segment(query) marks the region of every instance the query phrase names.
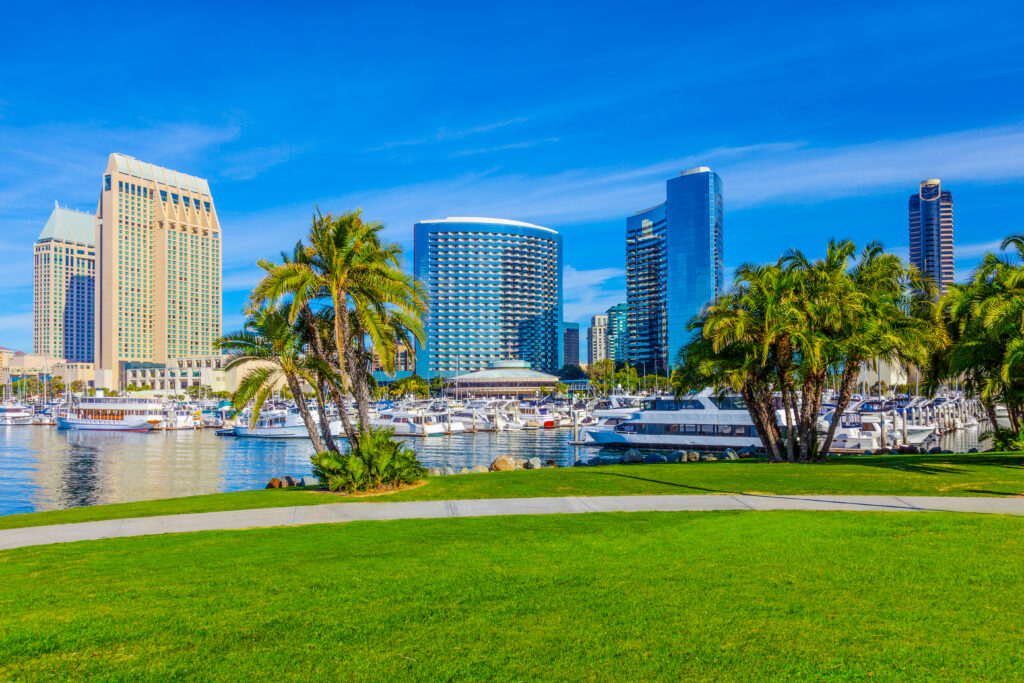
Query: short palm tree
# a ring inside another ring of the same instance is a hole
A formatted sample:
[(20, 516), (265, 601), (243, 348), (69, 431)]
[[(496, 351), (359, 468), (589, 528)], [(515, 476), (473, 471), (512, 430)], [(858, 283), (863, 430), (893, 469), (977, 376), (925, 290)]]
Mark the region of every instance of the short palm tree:
[(253, 301), (280, 300), (291, 296), (289, 318), (293, 322), (316, 301), (333, 309), (333, 339), (338, 361), (338, 377), (345, 388), (351, 390), (356, 399), (360, 433), (369, 431), (370, 376), (368, 343), (371, 348), (386, 346), (395, 337), (391, 331), (397, 325), (422, 342), (424, 333), (419, 322), (426, 309), (426, 298), (421, 286), (400, 269), (401, 246), (381, 240), (380, 232), (384, 227), (378, 222), (363, 222), (359, 211), (346, 213), (336, 217), (316, 212), (302, 256), (270, 268), (253, 293)]
[(233, 400), (234, 407), (240, 410), (252, 402), (252, 424), (257, 420), (265, 403), (283, 383), (289, 388), (315, 448), (318, 452), (324, 450), (324, 444), (318, 427), (311, 414), (303, 392), (303, 382), (311, 384), (315, 382), (303, 356), (303, 337), (300, 330), (288, 320), (288, 311), (282, 307), (269, 306), (250, 310), (242, 331), (221, 336), (216, 343), (219, 350), (229, 353), (229, 357), (224, 366), (225, 371), (251, 362), (254, 366), (243, 378)]

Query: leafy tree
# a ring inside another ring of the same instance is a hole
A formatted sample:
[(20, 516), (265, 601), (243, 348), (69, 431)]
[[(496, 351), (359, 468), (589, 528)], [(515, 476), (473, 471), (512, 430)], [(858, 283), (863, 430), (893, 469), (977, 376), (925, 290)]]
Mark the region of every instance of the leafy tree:
[(577, 364), (566, 364), (558, 371), (557, 375), (560, 380), (565, 381), (584, 380), (588, 378), (587, 373)]
[(445, 385), (444, 378), (440, 376), (434, 376), (429, 383), (429, 388), (430, 394), (438, 396), (442, 395), (444, 390)]
[(592, 383), (600, 393), (611, 393), (612, 383), (614, 381), (615, 369), (615, 362), (610, 359), (604, 359), (594, 363), (590, 366), (589, 373)]
[(410, 394), (419, 398), (427, 398), (429, 395), (429, 387), (426, 381), (421, 377), (414, 374), (391, 383), (390, 388), (391, 395), (396, 398), (408, 395)]

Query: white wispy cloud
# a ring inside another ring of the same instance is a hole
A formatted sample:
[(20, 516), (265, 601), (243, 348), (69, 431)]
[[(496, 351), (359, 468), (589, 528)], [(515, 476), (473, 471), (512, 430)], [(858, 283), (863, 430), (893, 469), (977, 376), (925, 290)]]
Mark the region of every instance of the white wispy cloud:
[[(367, 187), (334, 197), (320, 197), (263, 212), (236, 216), (225, 225), (228, 239), (232, 229), (244, 230), (246, 241), (237, 255), (241, 260), (277, 252), (286, 241), (300, 236), (316, 201), (321, 207), (335, 210), (362, 207), (369, 218), (386, 219), (392, 238), (408, 243), (413, 223), (424, 218), (457, 215), (495, 216), (525, 220), (557, 228), (581, 223), (615, 220), (664, 200), (664, 182), (675, 173), (701, 164), (716, 169), (724, 180), (726, 211), (773, 204), (821, 202), (834, 199), (915, 187), (920, 178), (941, 177), (946, 184), (1024, 180), (1024, 125), (970, 130), (903, 140), (875, 141), (857, 145), (818, 146), (802, 141), (785, 141), (714, 148), (635, 167), (576, 168), (548, 174), (502, 173), (492, 170), (386, 188)], [(269, 230), (266, 241), (259, 233)]]
[(545, 138), (493, 146), (489, 147), (463, 150), (456, 151), (449, 154), (449, 158), (455, 158), (485, 154), (496, 152), (523, 149), (534, 147), (541, 144), (554, 143), (560, 140), (556, 137)]
[(625, 270), (621, 268), (603, 268), (580, 270), (570, 265), (563, 268), (563, 316), (564, 320), (589, 324), (589, 317), (606, 310), (614, 305), (625, 301), (625, 291), (624, 284)]
[(272, 167), (288, 161), (304, 151), (306, 146), (285, 144), (274, 145), (250, 149), (244, 151), (225, 154), (223, 158), (223, 167), (220, 172), (221, 177), (233, 180), (249, 180)]
[(388, 150), (396, 148), (440, 143), (465, 137), (489, 132), (510, 126), (526, 122), (527, 117), (515, 117), (481, 125), (458, 129), (450, 129), (443, 126), (433, 133), (425, 136), (409, 139), (390, 141), (378, 146), (365, 150), (371, 152)]
[(993, 241), (963, 244), (954, 243), (954, 254), (957, 259), (964, 258), (976, 258), (984, 256), (987, 252), (992, 252), (996, 253), (1000, 252), (1000, 247), (1003, 240), (999, 239)]

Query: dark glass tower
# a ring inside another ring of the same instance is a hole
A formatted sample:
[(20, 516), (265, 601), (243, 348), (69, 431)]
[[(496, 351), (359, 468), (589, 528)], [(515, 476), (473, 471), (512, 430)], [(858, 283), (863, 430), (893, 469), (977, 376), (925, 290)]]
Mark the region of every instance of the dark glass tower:
[(563, 365), (579, 365), (580, 361), (579, 355), (580, 333), (580, 328), (579, 323), (571, 322), (565, 322), (563, 325)]
[(921, 182), (919, 192), (911, 196), (909, 202), (910, 248), (910, 261), (944, 293), (948, 285), (953, 282), (954, 259), (953, 254), (953, 206), (951, 192), (941, 190), (941, 183), (939, 179), (931, 179)]
[(679, 350), (690, 339), (689, 322), (710, 301), (719, 295), (723, 286), (723, 213), (722, 182), (718, 174), (703, 166), (685, 172), (666, 182), (666, 203), (627, 217), (627, 358), (632, 364), (645, 367), (648, 372), (666, 372)]

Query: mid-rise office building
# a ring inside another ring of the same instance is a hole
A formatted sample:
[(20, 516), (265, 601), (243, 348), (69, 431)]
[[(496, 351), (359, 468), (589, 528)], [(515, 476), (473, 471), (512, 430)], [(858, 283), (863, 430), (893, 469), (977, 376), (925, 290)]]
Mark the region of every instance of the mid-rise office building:
[(608, 358), (608, 337), (609, 319), (607, 315), (597, 315), (592, 317), (587, 336), (588, 352), (588, 365), (591, 366), (595, 363), (604, 360)]
[(579, 355), (580, 333), (579, 323), (569, 322), (563, 323), (563, 365), (579, 365), (580, 360)]
[(666, 182), (666, 202), (628, 217), (626, 235), (627, 269), (627, 360), (649, 373), (667, 372), (678, 351), (692, 337), (688, 325), (707, 303), (717, 297), (723, 286), (723, 214), (722, 183), (719, 175), (705, 166), (685, 171)]
[(422, 221), (414, 225), (414, 273), (429, 295), (425, 345), (417, 348), (417, 373), (427, 379), (486, 369), (492, 362), (506, 360), (523, 360), (541, 372), (555, 372), (563, 365), (562, 320), (562, 262), (561, 235), (548, 228), (512, 220), (459, 217)]
[(96, 264), (95, 234), (96, 224), (95, 215), (55, 206), (34, 246), (33, 293), (33, 353), (77, 363), (93, 363), (94, 343), (94, 311)]
[(97, 250), (96, 343), (97, 385), (115, 386), (123, 363), (165, 363), (170, 359), (214, 354), (214, 340), (221, 335), (221, 230), (207, 180), (146, 163), (121, 154), (111, 154), (103, 181), (97, 217)]
[(910, 261), (944, 293), (949, 284), (953, 282), (954, 263), (953, 246), (953, 205), (951, 193), (941, 189), (940, 179), (929, 179), (920, 183), (919, 192), (910, 196), (909, 204), (910, 244)]
[(607, 309), (608, 325), (608, 357), (617, 362), (623, 362), (627, 360), (628, 339), (628, 316), (626, 303), (621, 303)]

